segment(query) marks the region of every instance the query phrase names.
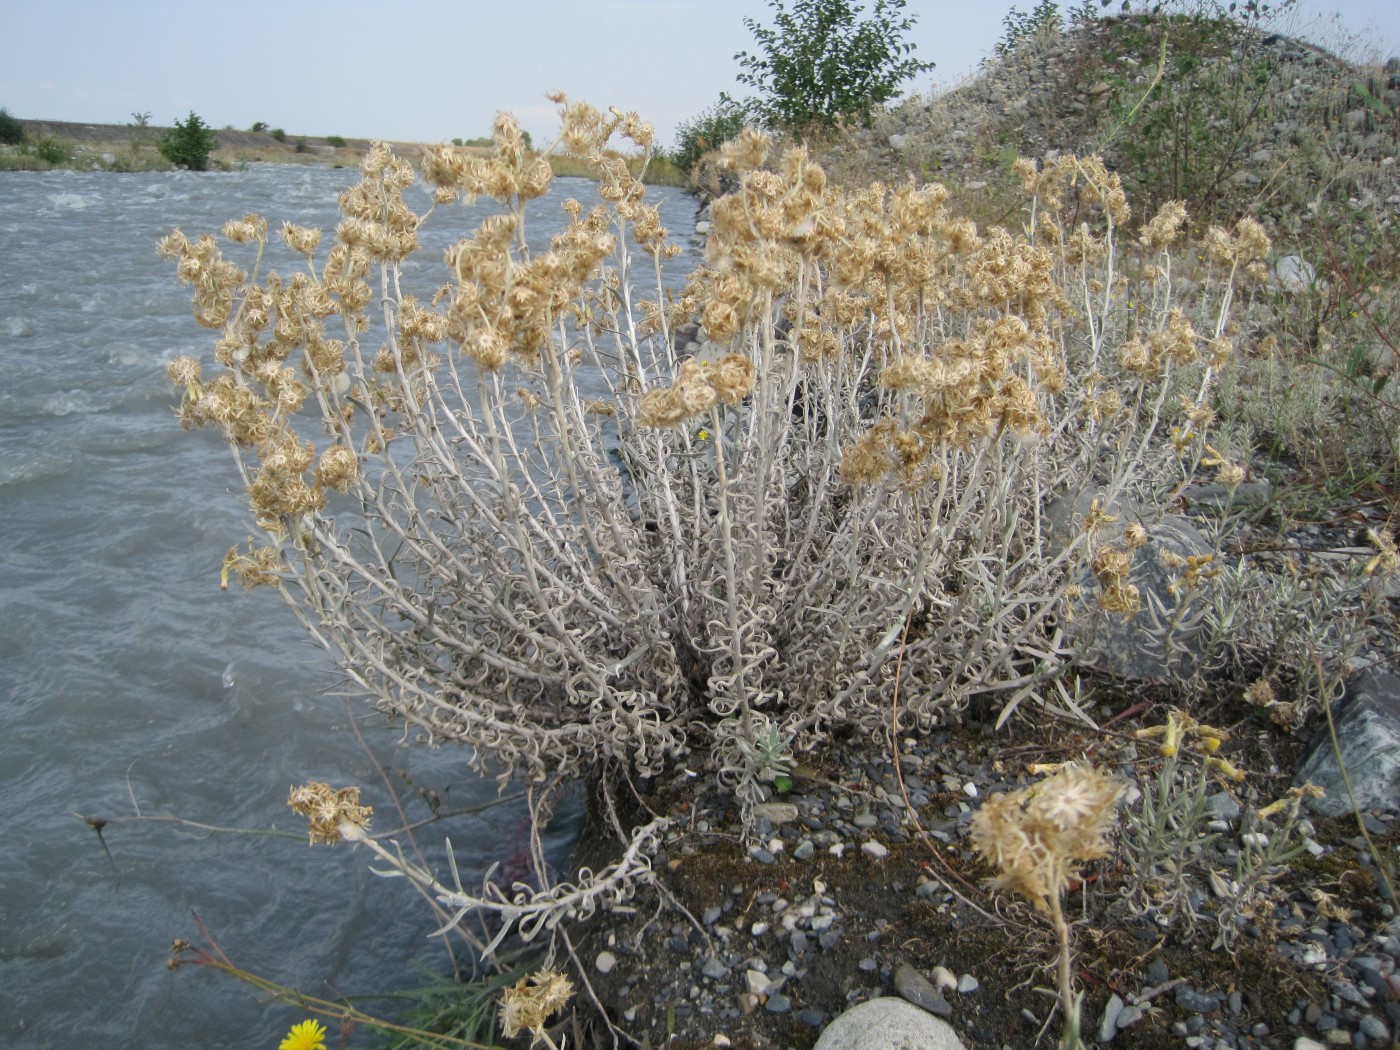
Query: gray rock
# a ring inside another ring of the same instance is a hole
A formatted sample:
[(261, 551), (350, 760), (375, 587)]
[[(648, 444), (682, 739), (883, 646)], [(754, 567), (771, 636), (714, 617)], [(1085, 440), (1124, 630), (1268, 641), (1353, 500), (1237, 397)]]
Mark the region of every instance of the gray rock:
[(965, 1046), (948, 1024), (902, 999), (891, 997), (882, 997), (859, 1004), (844, 1012), (829, 1025), (817, 1040), (814, 1050), (966, 1050)]
[(795, 822), (799, 815), (797, 806), (791, 803), (773, 802), (755, 804), (753, 808), (753, 815), (755, 819), (761, 818), (769, 820), (773, 825)]
[(1112, 994), (1106, 1005), (1104, 1013), (1099, 1027), (1098, 1036), (1099, 1041), (1103, 1043), (1111, 1042), (1117, 1031), (1117, 1021), (1119, 1016), (1124, 1008), (1124, 1001), (1116, 994)]
[(768, 1012), (775, 1013), (786, 1013), (790, 1011), (791, 1007), (791, 1001), (787, 995), (776, 993), (768, 996), (765, 1007)]
[(1275, 263), (1274, 272), (1277, 285), (1285, 291), (1292, 293), (1305, 292), (1316, 285), (1316, 271), (1310, 263), (1296, 255), (1282, 256)]
[(1238, 802), (1228, 793), (1222, 791), (1208, 797), (1205, 801), (1206, 807), (1213, 818), (1224, 821), (1231, 821), (1236, 819), (1240, 816), (1241, 808)]
[[(1101, 587), (1088, 569), (1080, 578), (1084, 607), (1071, 627), (1087, 664), (1121, 677), (1136, 680), (1168, 678), (1174, 674), (1188, 676), (1194, 672), (1202, 654), (1199, 647), (1204, 643), (1190, 633), (1178, 633), (1169, 639), (1150, 629), (1153, 619), (1148, 610), (1155, 605), (1167, 611), (1160, 618), (1167, 621), (1178, 600), (1170, 589), (1184, 571), (1171, 562), (1211, 553), (1210, 546), (1187, 517), (1172, 514), (1146, 526), (1150, 541), (1132, 553), (1130, 580), (1140, 592), (1143, 609), (1130, 617), (1107, 613), (1097, 605)], [(1124, 517), (1110, 529), (1132, 519)]]
[(1212, 994), (1199, 992), (1187, 985), (1177, 987), (1175, 994), (1175, 1000), (1178, 1006), (1196, 1013), (1203, 1014), (1210, 1013), (1219, 1007), (1221, 1000), (1219, 996)]
[(899, 995), (913, 1004), (938, 1016), (945, 1017), (951, 1015), (951, 1006), (935, 986), (912, 966), (904, 962), (897, 969), (894, 978), (894, 986)]
[[(1346, 695), (1334, 715), (1341, 755), (1360, 809), (1400, 808), (1400, 677), (1376, 668), (1368, 668), (1348, 683)], [(1309, 800), (1309, 805), (1316, 813), (1335, 818), (1351, 813), (1351, 806), (1329, 733), (1322, 732), (1312, 746), (1294, 780), (1299, 783), (1310, 781), (1325, 790), (1325, 798)]]
[(1231, 491), (1226, 485), (1210, 482), (1205, 482), (1188, 485), (1182, 493), (1182, 498), (1192, 507), (1228, 508), (1235, 510), (1268, 505), (1272, 497), (1271, 483), (1265, 478), (1242, 482)]
[(728, 975), (728, 969), (721, 961), (708, 957), (703, 960), (701, 971), (704, 976), (711, 979), (720, 979)]
[(884, 845), (877, 841), (871, 840), (863, 844), (861, 848), (863, 853), (876, 860), (882, 860), (889, 856), (889, 851)]
[(1361, 1018), (1358, 1027), (1369, 1039), (1384, 1040), (1389, 1038), (1389, 1029), (1385, 1024), (1373, 1015), (1367, 1014)]
[(1122, 1031), (1138, 1023), (1144, 1015), (1144, 1011), (1139, 1007), (1130, 1005), (1123, 1008), (1116, 1017), (1116, 1030)]

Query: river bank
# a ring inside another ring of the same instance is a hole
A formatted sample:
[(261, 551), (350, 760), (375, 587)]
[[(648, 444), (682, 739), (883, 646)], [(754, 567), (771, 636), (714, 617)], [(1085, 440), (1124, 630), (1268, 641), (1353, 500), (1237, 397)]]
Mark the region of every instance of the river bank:
[[(171, 170), (172, 166), (157, 149), (166, 127), (33, 120), (21, 120), (25, 133), (25, 145), (0, 147), (0, 170), (47, 170), (55, 168), (119, 172)], [(251, 164), (276, 164), (357, 169), (375, 140), (357, 137), (294, 135), (277, 130), (247, 131), (226, 128), (213, 131), (220, 145), (210, 160), (215, 169), (238, 170)], [(663, 154), (652, 156), (643, 181), (650, 185), (687, 186), (688, 178)], [(548, 154), (555, 176), (597, 178), (593, 168), (572, 158)], [(393, 152), (417, 166), (429, 144), (391, 140)], [(491, 152), (488, 146), (470, 145), (458, 147), (485, 157)], [(641, 167), (641, 157), (633, 158), (634, 172)], [(50, 144), (46, 151), (35, 148), (40, 143)]]

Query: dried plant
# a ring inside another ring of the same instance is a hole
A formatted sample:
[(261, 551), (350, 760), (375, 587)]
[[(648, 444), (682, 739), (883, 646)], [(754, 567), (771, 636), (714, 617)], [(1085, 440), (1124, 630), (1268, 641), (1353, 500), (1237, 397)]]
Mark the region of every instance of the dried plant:
[(563, 1008), (573, 996), (574, 989), (571, 981), (561, 973), (551, 970), (542, 970), (523, 977), (503, 993), (500, 1005), (500, 1016), (503, 1035), (509, 1039), (524, 1031), (531, 1032), (532, 1041), (542, 1041), (553, 1050), (560, 1050), (547, 1031), (544, 1025), (550, 1015)]
[(1117, 821), (1116, 808), (1126, 786), (1121, 780), (1084, 765), (1070, 764), (1048, 778), (1023, 789), (991, 796), (972, 818), (971, 840), (975, 850), (999, 872), (991, 881), (993, 888), (1017, 892), (1050, 918), (1059, 940), (1058, 977), (1059, 1000), (1065, 1017), (1060, 1045), (1063, 1050), (1076, 1050), (1082, 1045), (1079, 1037), (1082, 996), (1073, 994), (1069, 927), (1060, 900), (1085, 863), (1109, 854), (1108, 836)]
[[(333, 236), (287, 223), (280, 238), (305, 264), (289, 274), (264, 270), (270, 228), (258, 215), (227, 223), (222, 235), (250, 258), (235, 264), (215, 237), (171, 233), (160, 245), (194, 293), (195, 320), (216, 332), (213, 373), (189, 356), (170, 363), (185, 427), (217, 426), (232, 449), (261, 538), (227, 554), (224, 579), (278, 587), (311, 634), (378, 705), (438, 740), (463, 742), (481, 770), (538, 784), (611, 769), (650, 774), (708, 755), (747, 810), (787, 761), (839, 726), (877, 731), (902, 649), (907, 716), (924, 728), (984, 697), (1001, 698), (1003, 715), (1042, 697), (1070, 655), (1062, 627), (1074, 578), (1099, 553), (1100, 605), (1127, 615), (1132, 597), (1094, 539), (1101, 520), (1052, 538), (1043, 510), (1051, 497), (1128, 496), (1150, 513), (1180, 478), (1182, 448), (1200, 448), (1203, 404), (1231, 345), (1230, 307), (1267, 240), (1250, 224), (1210, 233), (1200, 300), (1180, 301), (1171, 272), (1184, 211), (1174, 204), (1133, 239), (1120, 235), (1130, 213), (1117, 179), (1092, 157), (1019, 167), (1027, 199), (1023, 232), (977, 226), (948, 212), (940, 185), (836, 189), (802, 148), (770, 161), (766, 137), (746, 130), (719, 152), (739, 189), (714, 203), (706, 261), (677, 296), (661, 287), (661, 261), (678, 251), (612, 141), (650, 148), (651, 129), (635, 116), (561, 99), (562, 129), (555, 148), (597, 166), (603, 206), (564, 202), (568, 227), (542, 252), (525, 240), (526, 204), (549, 191), (550, 165), (526, 151), (514, 120), (499, 117), (490, 158), (443, 146), (427, 151), (420, 172), (437, 203), (420, 215), (404, 199), (416, 173), (381, 143), (369, 153)], [(436, 286), (409, 288), (420, 229), (460, 198), (492, 197), (502, 209), (449, 249)], [(516, 921), (551, 925), (589, 893), (566, 887), (542, 898), (436, 887), (454, 901), (493, 906)], [(646, 873), (639, 847), (658, 827), (641, 828), (601, 896)], [(704, 351), (682, 358), (673, 331), (695, 317), (703, 324)]]

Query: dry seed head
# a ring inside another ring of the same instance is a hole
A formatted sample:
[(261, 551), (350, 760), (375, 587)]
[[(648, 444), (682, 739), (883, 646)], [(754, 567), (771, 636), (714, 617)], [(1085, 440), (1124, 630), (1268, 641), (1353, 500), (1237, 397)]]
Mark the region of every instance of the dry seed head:
[(283, 566), (280, 552), (275, 547), (254, 547), (250, 538), (247, 554), (241, 553), (236, 546), (230, 549), (225, 556), (221, 569), (221, 590), (227, 590), (230, 575), (236, 576), (241, 586), (247, 591), (260, 586), (275, 585), (280, 582)]
[(1215, 477), (1216, 482), (1232, 490), (1236, 488), (1246, 480), (1246, 471), (1238, 465), (1233, 463), (1226, 463), (1221, 465)]
[(733, 139), (726, 142), (721, 146), (718, 164), (721, 168), (734, 171), (741, 174), (759, 170), (767, 159), (771, 141), (767, 135), (754, 128), (746, 127)]
[(321, 229), (299, 226), (286, 221), (283, 226), (281, 232), (283, 239), (291, 249), (303, 255), (311, 256), (319, 245), (321, 238)]
[(1178, 238), (1187, 219), (1187, 210), (1183, 201), (1175, 200), (1163, 204), (1156, 215), (1143, 226), (1138, 242), (1147, 249), (1156, 251), (1165, 250)]
[(1276, 695), (1271, 683), (1267, 679), (1259, 678), (1244, 690), (1243, 699), (1251, 705), (1268, 708), (1273, 706), (1277, 701)]
[(1100, 606), (1107, 612), (1126, 617), (1134, 616), (1142, 608), (1139, 588), (1135, 585), (1120, 579), (1116, 579), (1101, 589), (1098, 601)]
[(353, 450), (342, 445), (333, 445), (322, 454), (315, 473), (315, 481), (318, 486), (332, 489), (343, 494), (347, 492), (359, 475), (358, 459)]
[(999, 871), (992, 881), (993, 888), (1018, 892), (1042, 912), (1049, 911), (1049, 898), (1061, 895), (1085, 862), (1108, 856), (1108, 837), (1116, 818), (1116, 807), (1126, 787), (1122, 781), (1086, 765), (1070, 765), (1049, 778), (1027, 788), (991, 796), (973, 817), (971, 837), (974, 849)]
[(335, 844), (344, 838), (351, 840), (362, 837), (372, 818), (372, 808), (359, 806), (359, 787), (349, 787), (335, 790), (323, 782), (310, 782), (302, 786), (291, 789), (288, 800), (288, 806), (308, 820), (311, 843)]
[(511, 1038), (524, 1031), (530, 1031), (537, 1039), (542, 1036), (548, 1017), (564, 1007), (575, 991), (567, 976), (552, 970), (542, 970), (521, 978), (516, 984), (505, 990), (500, 1003), (500, 1017), (503, 1036)]
[(231, 220), (225, 223), (222, 229), (223, 234), (228, 240), (238, 243), (244, 243), (255, 240), (264, 240), (266, 236), (266, 220), (260, 216), (251, 213), (238, 220)]

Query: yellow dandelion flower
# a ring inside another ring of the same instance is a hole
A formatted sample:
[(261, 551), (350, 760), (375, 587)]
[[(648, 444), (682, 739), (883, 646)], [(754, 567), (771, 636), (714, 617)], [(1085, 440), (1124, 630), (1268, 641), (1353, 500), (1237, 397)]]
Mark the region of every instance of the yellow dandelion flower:
[(325, 1038), (326, 1028), (314, 1020), (307, 1020), (293, 1026), (286, 1037), (280, 1042), (278, 1050), (326, 1050)]

